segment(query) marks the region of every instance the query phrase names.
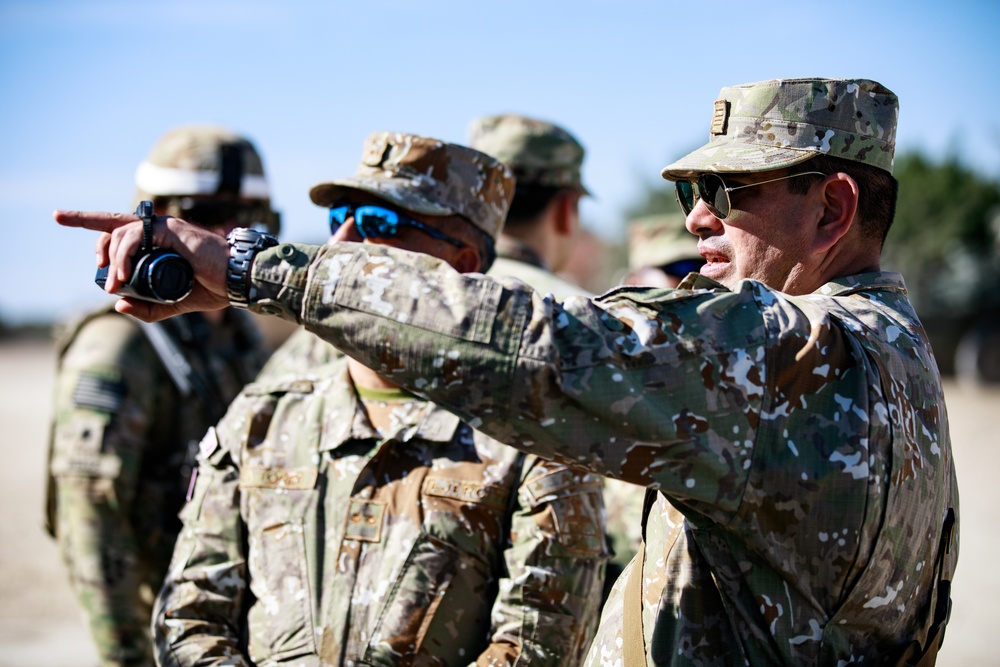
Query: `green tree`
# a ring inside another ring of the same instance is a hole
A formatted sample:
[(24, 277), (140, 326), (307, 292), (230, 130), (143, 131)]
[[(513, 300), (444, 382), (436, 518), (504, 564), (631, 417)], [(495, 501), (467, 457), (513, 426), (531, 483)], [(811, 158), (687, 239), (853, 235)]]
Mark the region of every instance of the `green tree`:
[(994, 241), (989, 222), (992, 211), (1000, 202), (1000, 186), (963, 166), (953, 157), (936, 164), (920, 153), (908, 153), (897, 159), (894, 174), (900, 184), (896, 218), (888, 237), (886, 258), (907, 267), (914, 268), (942, 262), (957, 246), (989, 252)]
[(884, 268), (902, 272), (912, 293), (915, 305), (922, 316), (966, 314), (987, 304), (1000, 304), (996, 294), (1000, 284), (995, 233), (990, 224), (1000, 204), (1000, 185), (964, 166), (954, 156), (937, 163), (919, 153), (907, 153), (896, 160), (894, 173), (900, 185), (895, 221), (888, 235), (882, 263)]

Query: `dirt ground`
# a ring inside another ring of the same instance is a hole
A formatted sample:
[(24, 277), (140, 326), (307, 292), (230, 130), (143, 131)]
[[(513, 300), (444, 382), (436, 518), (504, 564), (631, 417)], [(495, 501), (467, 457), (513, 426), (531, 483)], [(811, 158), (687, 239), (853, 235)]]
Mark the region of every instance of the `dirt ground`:
[[(0, 342), (0, 467), (0, 504), (7, 512), (0, 524), (0, 667), (95, 667), (96, 658), (67, 582), (55, 544), (43, 531), (43, 494), (48, 421), (50, 417), (54, 351), (47, 342)], [(949, 382), (946, 394), (961, 490), (961, 558), (954, 586), (954, 610), (938, 665), (948, 666), (997, 664), (992, 634), (1000, 618), (995, 601), (1000, 599), (1000, 568), (994, 567), (1000, 543), (1000, 486), (994, 473), (1000, 469), (1000, 442), (995, 421), (1000, 413), (1000, 390), (976, 391)]]

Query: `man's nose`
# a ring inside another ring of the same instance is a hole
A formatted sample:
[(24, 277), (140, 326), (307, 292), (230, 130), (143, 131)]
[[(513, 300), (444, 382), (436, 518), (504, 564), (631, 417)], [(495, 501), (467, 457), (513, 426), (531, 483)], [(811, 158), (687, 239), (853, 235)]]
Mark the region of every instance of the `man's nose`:
[(702, 199), (698, 198), (690, 213), (686, 216), (685, 225), (689, 232), (700, 237), (710, 236), (716, 233), (721, 229), (722, 223), (710, 210)]
[(342, 242), (362, 242), (364, 239), (359, 232), (355, 223), (355, 217), (352, 215), (345, 219), (345, 221), (329, 239), (329, 243)]

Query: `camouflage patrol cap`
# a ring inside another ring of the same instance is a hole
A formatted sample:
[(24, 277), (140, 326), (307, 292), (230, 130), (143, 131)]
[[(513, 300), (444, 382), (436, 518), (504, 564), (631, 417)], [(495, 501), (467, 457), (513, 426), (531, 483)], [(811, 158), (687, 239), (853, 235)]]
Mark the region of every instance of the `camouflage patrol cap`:
[(585, 150), (576, 138), (564, 129), (552, 123), (515, 114), (501, 114), (477, 118), (471, 124), (469, 130), (470, 146), (495, 157), (510, 167), (516, 176), (518, 184), (526, 184), (570, 188), (585, 194), (590, 194), (581, 182), (581, 171)]
[(328, 206), (343, 198), (348, 191), (362, 191), (409, 211), (430, 216), (460, 215), (494, 240), (498, 237), (514, 194), (514, 177), (508, 168), (490, 156), (470, 148), (412, 134), (375, 132), (366, 139), (360, 163), (354, 176), (320, 183), (311, 188), (310, 198), (317, 205)]
[(628, 266), (632, 269), (647, 267), (658, 267), (682, 260), (701, 258), (697, 248), (698, 237), (687, 230), (685, 223), (685, 215), (678, 213), (670, 213), (642, 217), (630, 222), (629, 230)]
[(207, 125), (192, 125), (173, 129), (164, 135), (137, 169), (135, 176), (138, 200), (168, 197), (227, 194), (244, 199), (269, 200), (269, 191), (260, 156), (250, 140), (222, 127)]
[(898, 106), (897, 96), (877, 82), (861, 79), (838, 79), (807, 78), (803, 79), (778, 79), (723, 88), (714, 104), (709, 143), (664, 168), (661, 173), (666, 180), (689, 178), (703, 172), (760, 172), (786, 168), (821, 154), (864, 163), (892, 173)]

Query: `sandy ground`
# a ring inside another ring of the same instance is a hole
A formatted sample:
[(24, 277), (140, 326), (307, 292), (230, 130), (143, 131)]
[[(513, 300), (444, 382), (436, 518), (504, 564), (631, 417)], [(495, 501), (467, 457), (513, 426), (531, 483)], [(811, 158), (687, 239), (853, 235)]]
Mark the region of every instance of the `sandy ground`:
[[(96, 658), (62, 568), (56, 546), (43, 531), (44, 472), (54, 364), (53, 346), (44, 342), (0, 343), (0, 472), (0, 506), (8, 510), (0, 523), (0, 667), (95, 667)], [(1000, 467), (1000, 440), (996, 425), (1000, 410), (1000, 390), (976, 391), (949, 382), (946, 391), (962, 497), (960, 567), (954, 585), (954, 610), (938, 665), (997, 665), (993, 633), (1000, 615), (994, 608), (1000, 597), (1000, 568), (994, 568), (1000, 545), (1000, 486), (996, 474)]]

